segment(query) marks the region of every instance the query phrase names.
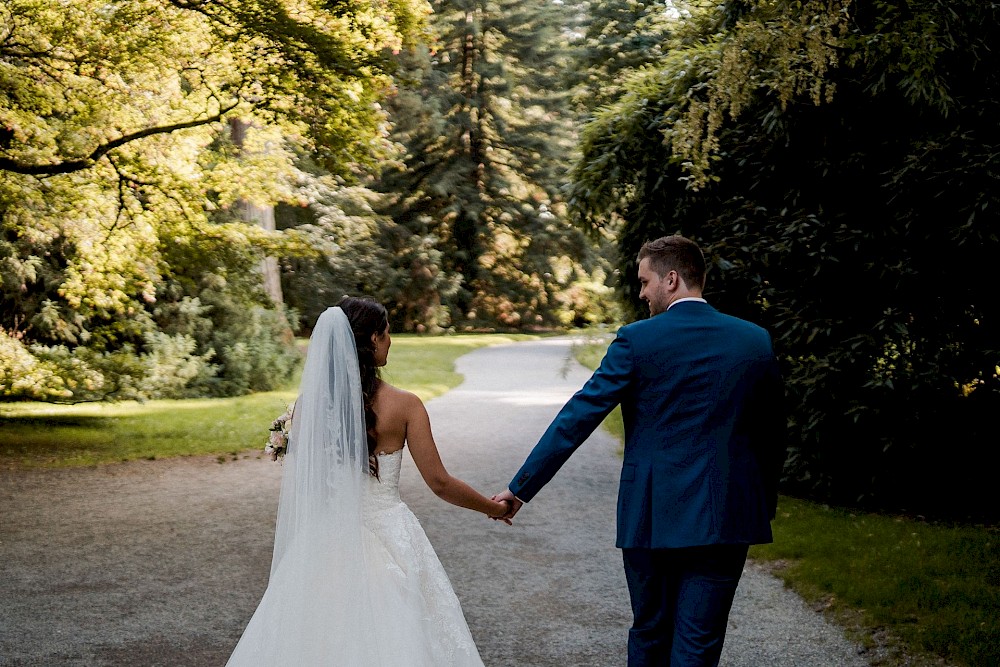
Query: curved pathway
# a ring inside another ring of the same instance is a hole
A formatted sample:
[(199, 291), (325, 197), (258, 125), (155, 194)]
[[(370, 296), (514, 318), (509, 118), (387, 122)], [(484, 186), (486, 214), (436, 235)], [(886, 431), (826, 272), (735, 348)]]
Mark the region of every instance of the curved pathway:
[[(0, 524), (0, 666), (207, 666), (224, 664), (266, 585), (281, 467), (252, 453), (218, 462), (208, 457), (112, 465), (80, 470), (0, 471), (0, 500), (6, 510)], [(620, 461), (614, 439), (598, 431), (573, 457), (509, 528), (435, 499), (406, 457), (400, 491), (423, 524), (453, 582), (487, 666), (494, 667), (622, 667), (625, 663), (625, 640), (630, 617), (619, 551), (614, 548), (614, 515)], [(427, 404), (442, 456), (448, 470), (488, 494), (503, 488), (561, 405), (590, 375), (570, 358), (570, 340), (547, 340), (481, 349), (458, 360), (458, 370), (467, 378), (462, 386)], [(722, 664), (729, 667), (863, 667), (868, 665), (859, 648), (773, 578), (751, 564), (744, 575), (734, 608)], [(384, 627), (372, 629), (372, 640), (392, 627), (388, 618)]]

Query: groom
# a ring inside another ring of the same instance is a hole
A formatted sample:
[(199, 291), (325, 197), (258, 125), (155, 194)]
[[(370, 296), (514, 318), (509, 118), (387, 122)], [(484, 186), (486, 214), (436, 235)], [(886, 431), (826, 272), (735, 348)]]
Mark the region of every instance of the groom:
[(617, 547), (621, 548), (634, 619), (628, 640), (628, 667), (697, 667), (718, 665), (732, 603), (750, 544), (772, 542), (770, 523), (775, 514), (778, 478), (785, 458), (783, 388), (768, 333), (758, 326), (718, 312), (702, 298), (706, 268), (703, 252), (694, 242), (678, 235), (647, 242), (639, 251), (640, 298), (648, 303), (651, 317), (621, 328), (595, 374), (563, 407), (505, 491), (495, 498), (512, 502), (508, 520), (541, 489), (618, 403), (622, 406), (625, 428), (625, 447), (618, 502)]

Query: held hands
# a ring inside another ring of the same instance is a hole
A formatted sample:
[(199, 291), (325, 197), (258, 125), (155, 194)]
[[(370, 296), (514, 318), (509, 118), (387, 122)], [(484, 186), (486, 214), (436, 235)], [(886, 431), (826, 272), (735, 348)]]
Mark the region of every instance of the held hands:
[(494, 512), (490, 511), (487, 515), (488, 517), (496, 521), (502, 521), (508, 525), (512, 525), (512, 523), (508, 517), (508, 515), (512, 515), (511, 510), (512, 505), (508, 500), (498, 500), (496, 496), (490, 499), (496, 504), (497, 510)]
[(520, 500), (518, 500), (508, 488), (502, 492), (495, 495), (491, 498), (493, 501), (504, 504), (506, 508), (506, 513), (500, 516), (490, 517), (496, 520), (502, 521), (508, 525), (512, 525), (512, 520), (523, 504)]

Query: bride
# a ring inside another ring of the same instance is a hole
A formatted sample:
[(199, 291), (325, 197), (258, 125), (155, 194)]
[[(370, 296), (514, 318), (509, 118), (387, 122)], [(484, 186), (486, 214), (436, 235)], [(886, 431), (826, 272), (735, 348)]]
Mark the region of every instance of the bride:
[(270, 578), (262, 599), (228, 662), (229, 667), (254, 666), (434, 667), (483, 665), (449, 580), (415, 516), (399, 498), (398, 485), (403, 446), (409, 446), (412, 459), (427, 485), (444, 501), (500, 518), (510, 510), (508, 502), (495, 502), (448, 474), (439, 457), (425, 408), (417, 397), (380, 380), (391, 344), (386, 309), (374, 300), (347, 297), (319, 317), (311, 338), (292, 424), (281, 489)]

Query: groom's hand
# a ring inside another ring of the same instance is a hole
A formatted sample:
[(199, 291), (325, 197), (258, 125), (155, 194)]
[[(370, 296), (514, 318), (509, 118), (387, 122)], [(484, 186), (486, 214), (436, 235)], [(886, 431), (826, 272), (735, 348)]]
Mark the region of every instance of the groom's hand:
[(518, 500), (510, 490), (508, 489), (493, 496), (492, 500), (499, 502), (508, 501), (510, 508), (507, 514), (497, 520), (502, 520), (510, 525), (512, 520), (523, 504), (520, 500)]

